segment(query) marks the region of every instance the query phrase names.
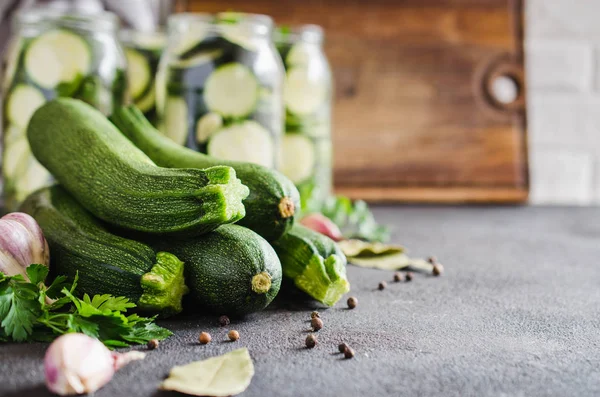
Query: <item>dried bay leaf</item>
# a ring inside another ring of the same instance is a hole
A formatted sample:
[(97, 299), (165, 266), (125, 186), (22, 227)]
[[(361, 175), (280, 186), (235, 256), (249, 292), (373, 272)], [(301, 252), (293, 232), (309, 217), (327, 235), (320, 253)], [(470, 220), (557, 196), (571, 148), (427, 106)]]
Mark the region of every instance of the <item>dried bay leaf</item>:
[(346, 240), (338, 243), (350, 263), (357, 266), (391, 271), (405, 269), (409, 269), (428, 273), (432, 272), (433, 267), (428, 261), (418, 258), (411, 258), (405, 253), (405, 249), (401, 246), (366, 242), (358, 240)]
[(247, 348), (241, 348), (220, 356), (213, 357), (205, 360), (193, 362), (189, 364), (172, 368), (168, 377), (159, 387), (163, 390), (170, 390), (197, 396), (212, 396), (217, 397), (235, 395), (243, 392), (249, 386), (254, 373), (254, 366)]

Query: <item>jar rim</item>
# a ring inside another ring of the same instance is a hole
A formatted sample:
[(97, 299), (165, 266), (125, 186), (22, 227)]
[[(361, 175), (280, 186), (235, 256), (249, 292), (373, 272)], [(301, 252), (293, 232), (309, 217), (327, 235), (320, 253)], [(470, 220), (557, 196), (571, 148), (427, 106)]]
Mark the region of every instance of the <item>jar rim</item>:
[(303, 25), (297, 25), (289, 27), (285, 26), (278, 26), (274, 31), (273, 38), (276, 43), (285, 44), (292, 44), (298, 42), (302, 42), (314, 44), (322, 44), (324, 37), (324, 30), (321, 26), (314, 24), (307, 24)]
[(188, 13), (179, 13), (171, 15), (168, 19), (168, 30), (176, 29), (180, 26), (185, 24), (196, 23), (205, 24), (209, 31), (221, 32), (226, 30), (231, 26), (241, 26), (249, 30), (248, 31), (258, 35), (270, 35), (273, 29), (273, 19), (267, 15), (235, 12), (225, 12), (213, 14), (209, 13)]
[(142, 48), (151, 50), (164, 48), (166, 46), (167, 40), (166, 32), (162, 29), (149, 31), (143, 31), (130, 28), (124, 28), (119, 31), (119, 40), (126, 44), (130, 44), (134, 46), (138, 46)]
[(116, 31), (118, 27), (119, 23), (118, 17), (113, 13), (108, 11), (94, 12), (87, 13), (79, 11), (67, 10), (63, 10), (50, 7), (37, 7), (35, 8), (26, 8), (17, 12), (14, 19), (14, 23), (23, 26), (39, 26), (40, 23), (47, 22), (59, 22), (60, 26), (86, 30), (97, 30)]

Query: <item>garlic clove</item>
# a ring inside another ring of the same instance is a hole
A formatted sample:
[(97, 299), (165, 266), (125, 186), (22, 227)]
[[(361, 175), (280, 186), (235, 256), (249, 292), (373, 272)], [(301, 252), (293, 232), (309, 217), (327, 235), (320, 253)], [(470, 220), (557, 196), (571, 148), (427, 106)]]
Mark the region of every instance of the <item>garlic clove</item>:
[(341, 231), (335, 223), (325, 216), (319, 213), (313, 213), (306, 216), (301, 219), (300, 223), (305, 226), (330, 238), (335, 241), (339, 241), (343, 240), (343, 236)]

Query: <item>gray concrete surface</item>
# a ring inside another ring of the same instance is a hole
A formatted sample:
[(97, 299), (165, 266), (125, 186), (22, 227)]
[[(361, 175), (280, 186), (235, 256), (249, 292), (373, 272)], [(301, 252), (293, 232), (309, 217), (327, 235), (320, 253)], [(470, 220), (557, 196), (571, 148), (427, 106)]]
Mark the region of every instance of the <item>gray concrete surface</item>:
[[(247, 346), (255, 363), (256, 374), (244, 397), (297, 396), (599, 396), (600, 390), (600, 208), (379, 207), (375, 212), (378, 218), (395, 226), (394, 240), (408, 246), (414, 256), (438, 255), (447, 271), (440, 279), (420, 275), (411, 283), (393, 284), (390, 272), (349, 267), (353, 295), (359, 298), (359, 306), (351, 312), (343, 304), (321, 312), (326, 327), (318, 333), (319, 346), (311, 351), (303, 348), (312, 304), (285, 298), (269, 310), (234, 322), (226, 329), (218, 327), (214, 316), (200, 318), (188, 317), (163, 323), (177, 332), (143, 361), (134, 363), (120, 371), (109, 384), (94, 396), (166, 396), (175, 394), (157, 391), (157, 386), (173, 366), (227, 352), (241, 346)], [(43, 386), (42, 358), (46, 345), (0, 345), (0, 396), (48, 396)], [(348, 342), (356, 352), (355, 359), (345, 360), (336, 352), (339, 341)], [(196, 338), (202, 329), (213, 334), (213, 342), (206, 346), (196, 345)], [(225, 342), (228, 328), (237, 329), (242, 337), (237, 343)], [(388, 280), (388, 288), (382, 291), (375, 290), (380, 280)]]

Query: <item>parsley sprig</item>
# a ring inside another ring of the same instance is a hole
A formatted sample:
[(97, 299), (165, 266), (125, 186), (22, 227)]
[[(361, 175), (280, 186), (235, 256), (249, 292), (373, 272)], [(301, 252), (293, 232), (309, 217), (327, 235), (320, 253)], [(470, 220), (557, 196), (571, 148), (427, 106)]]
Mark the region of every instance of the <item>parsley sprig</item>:
[(114, 297), (110, 295), (96, 295), (92, 297), (86, 294), (81, 299), (74, 295), (77, 282), (77, 275), (72, 283), (64, 276), (57, 276), (49, 287), (45, 285), (44, 281), (48, 274), (48, 267), (34, 263), (26, 269), (29, 282), (21, 275), (7, 276), (0, 272), (0, 342), (50, 341), (63, 334), (71, 332), (80, 332), (99, 339), (108, 347), (124, 347), (134, 344), (143, 344), (152, 339), (162, 340), (172, 335), (170, 331), (155, 324), (154, 317), (141, 317), (136, 314), (126, 314), (127, 310), (137, 306), (124, 297)]

